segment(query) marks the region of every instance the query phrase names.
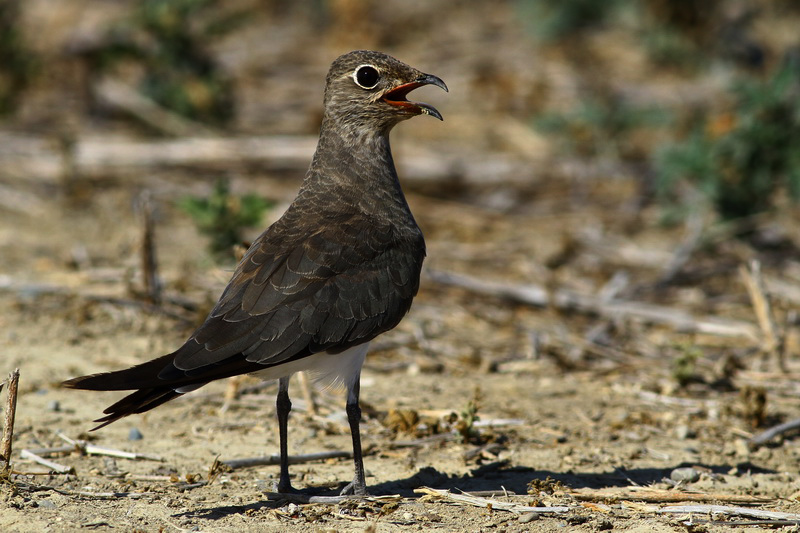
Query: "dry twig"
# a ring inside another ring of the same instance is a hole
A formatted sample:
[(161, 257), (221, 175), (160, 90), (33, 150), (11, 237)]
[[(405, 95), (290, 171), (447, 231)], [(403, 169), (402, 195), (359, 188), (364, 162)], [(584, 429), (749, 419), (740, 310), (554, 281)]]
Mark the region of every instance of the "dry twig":
[(527, 513), (531, 512), (540, 513), (563, 513), (567, 512), (571, 509), (566, 506), (533, 507), (510, 502), (503, 502), (498, 500), (478, 497), (465, 494), (456, 494), (452, 493), (448, 490), (434, 489), (427, 487), (423, 487), (418, 489), (414, 489), (415, 493), (431, 496), (437, 499), (444, 499), (459, 504), (464, 504), (494, 510), (500, 510), (509, 511), (515, 513)]
[(800, 514), (771, 511), (742, 507), (738, 507), (719, 505), (682, 505), (680, 506), (669, 506), (654, 510), (658, 513), (671, 514), (688, 514), (697, 513), (723, 515), (745, 516), (755, 518), (771, 520), (791, 520), (796, 521), (800, 520)]
[(158, 273), (158, 265), (156, 253), (154, 211), (152, 195), (149, 190), (145, 190), (138, 197), (137, 206), (140, 214), (142, 226), (141, 243), (141, 264), (145, 297), (152, 303), (158, 306), (161, 302), (161, 282)]
[(739, 271), (749, 294), (751, 302), (761, 333), (761, 350), (765, 360), (770, 356), (777, 360), (780, 369), (784, 372), (788, 371), (784, 357), (783, 347), (784, 339), (776, 324), (770, 301), (762, 278), (760, 261), (752, 260), (747, 267), (741, 266)]
[(765, 444), (777, 436), (793, 430), (800, 429), (800, 419), (795, 419), (790, 421), (774, 426), (750, 438), (748, 443), (751, 447), (756, 448)]
[(72, 445), (82, 453), (92, 455), (101, 455), (121, 458), (135, 460), (147, 460), (163, 462), (163, 458), (156, 456), (125, 451), (102, 447), (91, 444), (86, 441), (71, 438), (60, 432), (56, 435), (66, 442)]
[(644, 322), (669, 326), (686, 333), (703, 333), (720, 336), (733, 337), (744, 337), (754, 340), (758, 338), (757, 328), (749, 322), (710, 316), (697, 317), (685, 311), (641, 302), (623, 301), (605, 301), (594, 296), (574, 293), (561, 289), (551, 291), (536, 285), (518, 285), (481, 279), (465, 275), (428, 269), (426, 273), (428, 278), (443, 285), (460, 287), (478, 294), (502, 298), (518, 303), (539, 307), (551, 306), (563, 311), (574, 311), (614, 318), (623, 317)]
[(123, 110), (132, 116), (163, 133), (176, 136), (200, 135), (210, 135), (214, 132), (204, 125), (176, 114), (159, 105), (135, 89), (121, 82), (107, 78), (93, 86), (99, 100), (105, 104)]
[[(273, 454), (269, 456), (227, 460), (221, 463), (233, 469), (256, 466), (275, 465), (280, 464), (280, 454)], [(352, 452), (342, 451), (332, 451), (298, 455), (289, 455), (288, 460), (289, 464), (299, 464), (323, 460), (338, 458), (352, 458)]]
[(61, 474), (74, 473), (74, 468), (70, 466), (65, 466), (40, 456), (27, 449), (23, 449), (20, 454), (22, 458), (30, 460), (46, 467), (52, 472)]
[(10, 468), (12, 448), (12, 443), (16, 410), (19, 378), (20, 374), (19, 369), (16, 369), (9, 374), (7, 381), (8, 390), (3, 429), (3, 436), (0, 442), (0, 459), (4, 463), (2, 469), (0, 469), (0, 474), (6, 475), (10, 472)]
[(743, 504), (763, 503), (771, 500), (749, 495), (739, 495), (719, 493), (710, 493), (670, 490), (647, 487), (632, 486), (619, 488), (615, 487), (596, 489), (583, 489), (570, 491), (569, 495), (579, 501), (602, 502), (637, 501), (651, 503), (679, 502), (688, 501), (703, 502), (710, 501)]
[[(228, 137), (204, 136), (201, 129), (192, 127), (188, 137), (154, 141), (139, 141), (128, 138), (105, 135), (101, 138), (80, 138), (76, 140), (74, 150), (76, 172), (85, 180), (115, 176), (134, 177), (138, 180), (149, 180), (153, 174), (141, 170), (162, 167), (199, 168), (231, 168), (235, 166), (259, 167), (267, 170), (301, 172), (306, 170), (318, 140), (316, 136), (270, 136)], [(493, 183), (524, 187), (530, 187), (531, 162), (499, 153), (464, 154), (456, 150), (428, 150), (420, 146), (409, 145), (402, 150), (403, 156), (397, 162), (407, 183), (426, 187), (445, 184), (484, 187)], [(63, 172), (63, 156), (54, 150), (49, 139), (34, 136), (4, 135), (0, 131), (0, 155), (4, 160), (4, 175), (27, 181), (35, 180), (59, 183)]]
[(314, 399), (314, 393), (312, 387), (311, 381), (308, 376), (307, 372), (298, 372), (298, 379), (303, 397), (307, 405), (308, 411), (311, 416), (318, 416), (318, 411), (316, 403)]
[(266, 495), (268, 501), (276, 501), (300, 504), (336, 504), (348, 500), (354, 500), (368, 502), (375, 502), (388, 503), (400, 501), (402, 497), (398, 495), (372, 496), (364, 496), (343, 495), (337, 496), (311, 496), (303, 494), (287, 493), (278, 493), (268, 492)]

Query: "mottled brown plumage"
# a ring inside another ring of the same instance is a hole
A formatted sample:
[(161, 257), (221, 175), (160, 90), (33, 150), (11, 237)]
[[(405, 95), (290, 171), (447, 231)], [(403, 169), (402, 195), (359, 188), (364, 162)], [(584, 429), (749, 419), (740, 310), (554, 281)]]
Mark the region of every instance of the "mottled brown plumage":
[(426, 245), (400, 188), (389, 145), (389, 133), (394, 125), (415, 115), (428, 114), (441, 119), (440, 113), (427, 104), (410, 102), (404, 97), (413, 89), (430, 83), (447, 90), (440, 78), (424, 74), (384, 54), (370, 51), (355, 51), (337, 58), (332, 65), (326, 80), (323, 120), (317, 149), (298, 195), (284, 215), (253, 242), (209, 317), (177, 351), (125, 370), (75, 378), (64, 382), (65, 387), (94, 390), (136, 390), (106, 409), (99, 428), (130, 414), (144, 412), (214, 380), (250, 372), (280, 381), (277, 404), (282, 462), (278, 491), (291, 491), (287, 464), (286, 425), (291, 404), (288, 395), (288, 378), (298, 370), (316, 371), (325, 380), (342, 382), (347, 388), (347, 412), (353, 436), (356, 478), (344, 491), (366, 494), (358, 425), (360, 410), (358, 406), (360, 370), (369, 340), (395, 327), (409, 309), (417, 290)]

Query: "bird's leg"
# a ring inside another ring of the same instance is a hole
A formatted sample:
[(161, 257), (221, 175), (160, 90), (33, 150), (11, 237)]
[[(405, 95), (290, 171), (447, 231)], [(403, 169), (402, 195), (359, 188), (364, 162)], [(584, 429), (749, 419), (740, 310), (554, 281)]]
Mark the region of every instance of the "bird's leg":
[(355, 470), (354, 480), (342, 489), (340, 495), (346, 495), (350, 494), (358, 496), (364, 496), (368, 495), (366, 488), (360, 433), (361, 408), (359, 404), (360, 382), (360, 376), (357, 376), (353, 384), (349, 387), (346, 406), (346, 411), (351, 432), (353, 447), (353, 454)]
[(277, 487), (278, 493), (288, 493), (295, 492), (291, 485), (289, 474), (288, 461), (288, 447), (287, 443), (288, 435), (288, 419), (292, 404), (288, 395), (289, 381), (290, 376), (279, 378), (279, 389), (277, 397), (276, 406), (278, 420), (279, 432), (280, 470), (280, 475)]

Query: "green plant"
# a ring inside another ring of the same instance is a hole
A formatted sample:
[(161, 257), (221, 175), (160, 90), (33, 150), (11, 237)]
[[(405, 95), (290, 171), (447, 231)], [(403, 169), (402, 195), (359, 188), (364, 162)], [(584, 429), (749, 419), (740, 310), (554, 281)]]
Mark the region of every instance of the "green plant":
[(668, 124), (672, 118), (663, 110), (652, 108), (638, 108), (630, 105), (624, 99), (613, 97), (595, 97), (586, 98), (574, 111), (563, 113), (548, 113), (540, 115), (534, 122), (534, 127), (543, 133), (560, 136), (567, 150), (588, 157), (603, 155), (624, 156), (628, 150), (629, 142), (635, 134), (643, 129), (659, 127)]
[(753, 215), (771, 209), (777, 192), (784, 188), (795, 202), (800, 198), (800, 86), (800, 69), (793, 65), (787, 65), (765, 81), (748, 80), (733, 87), (731, 93), (735, 102), (730, 111), (712, 118), (703, 118), (686, 139), (660, 151), (655, 156), (655, 167), (657, 171), (657, 194), (666, 205), (681, 202), (675, 193), (682, 181), (690, 183), (701, 193), (725, 220)]
[(684, 387), (690, 383), (700, 380), (698, 373), (697, 366), (697, 361), (702, 357), (703, 353), (699, 348), (689, 345), (679, 345), (675, 347), (679, 352), (672, 362), (671, 375), (680, 387)]
[(0, 114), (5, 114), (13, 111), (19, 98), (32, 79), (36, 66), (35, 57), (25, 44), (21, 31), (20, 10), (20, 0), (0, 0), (0, 59), (0, 102)]
[(191, 216), (200, 232), (206, 235), (210, 238), (209, 248), (212, 253), (219, 258), (229, 254), (233, 246), (242, 243), (242, 229), (256, 225), (261, 221), (265, 212), (272, 204), (267, 200), (256, 195), (248, 194), (240, 197), (231, 195), (228, 180), (220, 179), (216, 183), (212, 192), (209, 197), (186, 197), (181, 200), (178, 205), (182, 210)]
[(470, 399), (465, 407), (460, 413), (454, 427), (461, 436), (464, 443), (480, 441), (480, 435), (478, 431), (475, 427), (475, 423), (480, 419), (478, 413), (481, 397), (480, 389), (476, 388), (472, 399)]
[(684, 34), (672, 27), (664, 24), (646, 28), (642, 33), (641, 39), (651, 61), (659, 66), (666, 67), (686, 68), (698, 66), (708, 59), (706, 54), (699, 52), (696, 44)]
[(221, 0), (144, 0), (138, 3), (133, 15), (123, 24), (112, 28), (104, 46), (94, 52), (97, 67), (106, 70), (126, 61), (133, 61), (142, 67), (143, 74), (139, 84), (142, 92), (166, 108), (189, 118), (223, 126), (233, 117), (234, 103), (232, 81), (216, 62), (208, 46), (214, 39), (231, 31), (245, 20), (246, 12), (224, 12)]
[(517, 0), (517, 10), (531, 32), (543, 40), (554, 40), (569, 36), (571, 34), (600, 26), (612, 17), (617, 11), (620, 5), (624, 5), (624, 1), (618, 0), (611, 0), (600, 2), (593, 0)]

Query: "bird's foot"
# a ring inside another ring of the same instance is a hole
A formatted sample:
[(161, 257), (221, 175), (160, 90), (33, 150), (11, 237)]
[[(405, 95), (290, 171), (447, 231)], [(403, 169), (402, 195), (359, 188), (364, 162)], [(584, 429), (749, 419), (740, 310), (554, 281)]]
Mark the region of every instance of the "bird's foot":
[(290, 482), (286, 481), (287, 482), (277, 482), (275, 485), (275, 489), (277, 493), (282, 494), (291, 494), (296, 495), (302, 492), (292, 486)]
[(340, 496), (350, 496), (365, 497), (370, 495), (366, 489), (366, 485), (362, 482), (360, 483), (355, 480), (347, 484), (340, 492)]

